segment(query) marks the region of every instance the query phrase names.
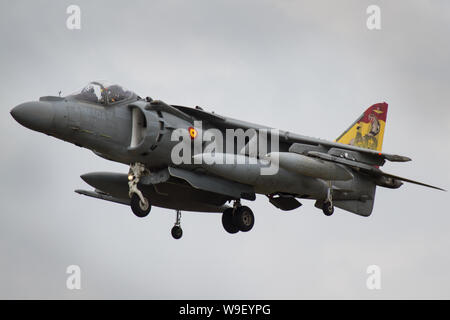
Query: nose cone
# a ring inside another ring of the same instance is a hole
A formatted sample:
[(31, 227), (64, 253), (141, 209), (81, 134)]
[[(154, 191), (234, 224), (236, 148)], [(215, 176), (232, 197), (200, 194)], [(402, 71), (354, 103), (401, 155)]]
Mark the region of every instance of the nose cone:
[(46, 133), (50, 133), (52, 129), (53, 125), (54, 111), (52, 104), (44, 102), (37, 102), (29, 102), (21, 104), (13, 108), (10, 113), (14, 119), (22, 125), (30, 129), (41, 132)]

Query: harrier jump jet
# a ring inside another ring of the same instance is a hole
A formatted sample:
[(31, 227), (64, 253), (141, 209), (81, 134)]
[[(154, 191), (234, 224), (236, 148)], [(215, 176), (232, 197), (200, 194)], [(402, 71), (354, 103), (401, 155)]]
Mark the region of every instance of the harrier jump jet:
[(201, 108), (172, 105), (148, 97), (144, 99), (121, 86), (98, 81), (90, 83), (79, 91), (66, 97), (46, 96), (36, 101), (21, 104), (10, 110), (13, 118), (25, 127), (91, 150), (100, 157), (128, 165), (129, 173), (96, 172), (81, 175), (82, 179), (95, 190), (75, 190), (80, 194), (129, 206), (137, 217), (146, 217), (153, 206), (177, 210), (176, 221), (171, 233), (176, 240), (182, 237), (181, 211), (221, 212), (223, 228), (229, 233), (246, 232), (252, 229), (255, 218), (251, 209), (241, 204), (241, 200), (255, 200), (257, 194), (265, 195), (271, 204), (282, 210), (293, 210), (301, 206), (300, 199), (315, 199), (315, 206), (328, 216), (333, 214), (335, 207), (366, 217), (371, 214), (377, 186), (394, 189), (399, 188), (403, 181), (441, 190), (437, 187), (386, 173), (379, 169), (386, 161), (405, 162), (411, 158), (381, 152), (388, 108), (387, 103), (379, 103), (370, 107), (341, 135), (333, 142), (277, 130), (205, 111)]

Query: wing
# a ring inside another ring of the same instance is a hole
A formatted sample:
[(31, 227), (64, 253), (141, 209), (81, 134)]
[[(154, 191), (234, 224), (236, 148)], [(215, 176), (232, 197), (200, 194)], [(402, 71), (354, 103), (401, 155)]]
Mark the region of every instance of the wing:
[[(337, 148), (345, 150), (354, 151), (371, 158), (378, 165), (384, 164), (384, 159), (393, 162), (406, 162), (412, 160), (408, 157), (385, 153), (374, 150), (362, 148), (326, 140), (322, 139), (314, 138), (293, 133), (286, 131), (279, 130), (278, 133), (280, 138), (280, 142), (291, 144), (297, 143), (307, 145), (313, 147), (319, 147), (326, 150), (333, 148)], [(187, 107), (174, 105), (173, 107), (199, 120), (207, 121), (220, 128), (230, 128), (235, 129), (239, 128), (246, 129), (256, 129), (254, 130), (264, 129), (269, 130), (273, 128), (223, 116), (213, 113), (207, 112), (201, 109), (195, 109)]]
[[(363, 172), (375, 180), (378, 185), (390, 188), (398, 188), (403, 184), (399, 181), (407, 182), (445, 191), (444, 189), (420, 182), (386, 173), (378, 169), (378, 166), (382, 166), (386, 160), (393, 162), (403, 162), (412, 161), (409, 157), (381, 152), (379, 151), (335, 142), (301, 135), (285, 131), (278, 131), (280, 142), (288, 145), (289, 151), (323, 159), (345, 165), (359, 172)], [(273, 128), (223, 116), (205, 111), (199, 107), (195, 109), (182, 106), (171, 106), (196, 119), (206, 121), (219, 128), (244, 129), (253, 129), (257, 131), (261, 129), (269, 130)]]
[[(413, 180), (386, 173), (382, 171), (375, 166), (358, 161), (358, 153), (353, 152), (347, 153), (348, 152), (339, 153), (339, 149), (335, 149), (331, 148), (328, 153), (324, 153), (316, 151), (311, 151), (307, 152), (307, 155), (313, 157), (332, 162), (340, 165), (344, 165), (360, 173), (363, 173), (371, 177), (377, 185), (389, 188), (397, 188), (402, 185), (401, 181), (412, 183), (444, 191), (444, 189), (434, 186)], [(348, 156), (341, 156), (344, 154)]]
[(446, 190), (439, 187), (434, 186), (420, 182), (416, 181), (406, 178), (401, 177), (383, 172), (382, 173), (380, 176), (385, 178), (388, 179), (392, 179), (407, 182), (435, 189), (443, 191), (447, 191)]

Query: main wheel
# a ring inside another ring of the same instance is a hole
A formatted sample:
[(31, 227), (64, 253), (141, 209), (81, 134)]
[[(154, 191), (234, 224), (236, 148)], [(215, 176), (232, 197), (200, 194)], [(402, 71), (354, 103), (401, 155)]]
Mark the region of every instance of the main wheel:
[(151, 209), (151, 205), (148, 199), (144, 197), (144, 202), (141, 201), (139, 197), (136, 193), (133, 193), (132, 197), (131, 198), (131, 208), (134, 214), (138, 217), (143, 218), (141, 217), (146, 217), (149, 213)]
[(245, 206), (241, 206), (243, 207), (238, 207), (233, 218), (234, 218), (234, 224), (238, 227), (240, 231), (246, 232), (250, 231), (253, 227), (255, 219), (252, 211), (249, 207)]
[(175, 239), (180, 239), (182, 236), (183, 232), (181, 227), (179, 226), (174, 226), (171, 231), (172, 237)]
[(228, 208), (223, 212), (222, 217), (222, 223), (224, 228), (228, 233), (233, 234), (237, 233), (239, 230), (239, 229), (233, 222), (233, 208)]
[(334, 212), (334, 207), (331, 202), (327, 201), (325, 201), (323, 205), (323, 211), (326, 216), (331, 216)]

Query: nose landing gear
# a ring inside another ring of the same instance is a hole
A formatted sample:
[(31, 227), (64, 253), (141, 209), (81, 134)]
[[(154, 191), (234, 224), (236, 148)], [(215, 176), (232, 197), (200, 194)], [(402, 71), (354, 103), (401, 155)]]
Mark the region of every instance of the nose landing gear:
[(135, 163), (131, 165), (130, 164), (130, 168), (128, 176), (129, 194), (131, 201), (130, 205), (133, 212), (136, 216), (141, 218), (147, 216), (151, 210), (151, 206), (150, 202), (143, 194), (138, 188), (139, 181), (143, 174), (146, 170), (144, 165), (140, 163)]
[(334, 207), (332, 203), (332, 202), (325, 201), (323, 205), (323, 213), (327, 216), (331, 216), (334, 212)]

